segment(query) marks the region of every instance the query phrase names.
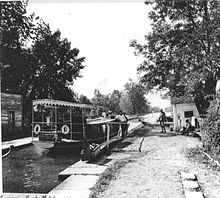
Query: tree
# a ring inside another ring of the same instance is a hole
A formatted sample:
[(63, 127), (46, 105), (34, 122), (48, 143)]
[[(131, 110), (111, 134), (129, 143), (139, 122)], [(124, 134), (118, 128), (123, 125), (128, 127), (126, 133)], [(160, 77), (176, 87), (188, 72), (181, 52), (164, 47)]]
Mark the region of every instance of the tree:
[(120, 107), (119, 102), (120, 104), (121, 92), (117, 90), (113, 90), (113, 92), (108, 95), (109, 101), (109, 110), (110, 110), (114, 113), (119, 113)]
[(2, 27), (1, 51), (2, 56), (1, 69), (2, 91), (22, 94), (25, 102), (30, 103), (32, 99), (41, 98), (49, 98), (67, 100), (74, 100), (74, 94), (70, 87), (77, 78), (80, 77), (80, 70), (84, 68), (83, 62), (85, 58), (78, 57), (79, 51), (77, 48), (71, 48), (71, 43), (66, 39), (61, 39), (61, 32), (58, 30), (52, 33), (48, 24), (46, 24), (38, 17), (33, 14), (28, 16), (26, 12), (26, 4), (21, 2), (0, 2), (2, 18), (1, 23)]
[[(127, 105), (130, 103), (132, 109), (132, 113), (135, 114), (140, 114), (145, 113), (149, 111), (149, 106), (145, 97), (146, 91), (142, 85), (138, 83), (134, 82), (131, 79), (129, 82), (125, 84), (124, 93), (124, 97), (121, 99), (128, 104)], [(125, 108), (122, 106), (125, 105), (121, 100), (120, 105), (121, 103), (121, 108)]]
[(75, 101), (75, 94), (70, 88), (75, 80), (80, 77), (80, 70), (84, 68), (84, 57), (78, 57), (79, 51), (77, 48), (72, 48), (70, 42), (66, 39), (61, 38), (61, 32), (58, 30), (52, 33), (50, 29), (49, 24), (45, 24), (43, 20), (33, 14), (31, 15), (27, 15), (26, 10), (26, 3), (18, 1), (12, 2), (0, 2), (1, 10), (1, 46), (0, 50), (1, 58), (1, 92), (7, 92), (21, 94), (24, 102), (23, 109), (24, 117), (31, 118), (30, 113), (31, 103), (33, 99), (44, 98), (58, 99), (62, 100)]
[(94, 97), (91, 99), (91, 103), (95, 106), (97, 110), (97, 114), (100, 115), (102, 115), (100, 114), (104, 111), (108, 111), (109, 109), (109, 104), (108, 106), (109, 102), (108, 97), (102, 94), (101, 93), (99, 90), (95, 89), (94, 93)]
[(130, 96), (128, 93), (124, 92), (121, 96), (119, 106), (120, 106), (120, 110), (121, 110), (127, 114), (129, 115), (133, 115), (135, 114), (132, 103)]
[(90, 100), (84, 95), (81, 94), (79, 97), (79, 99), (80, 103), (87, 104), (91, 104)]
[(194, 99), (200, 113), (202, 113), (207, 108), (209, 104), (208, 100), (215, 92), (216, 83), (220, 76), (220, 69), (219, 65), (220, 53), (220, 33), (219, 29), (220, 25), (220, 11), (219, 6), (220, 2), (216, 0), (206, 0), (200, 1), (184, 0), (180, 1), (172, 0), (157, 0), (153, 1), (147, 1), (146, 4), (151, 4), (153, 7), (153, 11), (149, 13), (149, 16), (152, 21), (152, 31), (146, 37), (146, 43), (141, 44), (134, 40), (129, 44), (136, 49), (136, 54), (144, 55), (145, 61), (138, 67), (138, 71), (142, 74), (141, 82), (149, 89), (155, 88), (159, 90), (167, 88), (171, 97), (190, 96)]
[(71, 43), (66, 39), (61, 39), (61, 32), (58, 30), (53, 33), (49, 32), (40, 40), (36, 41), (33, 47), (34, 60), (35, 70), (33, 76), (33, 80), (31, 84), (29, 96), (31, 98), (35, 97), (40, 98), (50, 98), (64, 100), (68, 100), (72, 99), (72, 92), (69, 87), (73, 84), (74, 80), (78, 77), (80, 77), (80, 70), (85, 67), (81, 64), (84, 62), (84, 58), (78, 58), (79, 50), (75, 48), (71, 50)]
[(99, 114), (104, 111), (106, 112), (111, 111), (113, 112), (111, 113), (119, 113), (120, 109), (119, 103), (120, 101), (121, 96), (121, 92), (117, 90), (113, 90), (113, 92), (106, 95), (102, 94), (101, 93), (100, 91), (96, 89), (94, 92), (94, 96), (91, 100), (91, 103), (95, 106), (96, 106), (98, 113)]
[(28, 67), (29, 51), (26, 47), (26, 42), (33, 32), (33, 23), (32, 25), (33, 16), (26, 16), (26, 4), (21, 2), (0, 2), (1, 18), (1, 40), (0, 38), (1, 46), (0, 50), (1, 72), (1, 85), (2, 91), (10, 92), (15, 93), (20, 93), (21, 95), (22, 89), (22, 84), (24, 72), (27, 67)]

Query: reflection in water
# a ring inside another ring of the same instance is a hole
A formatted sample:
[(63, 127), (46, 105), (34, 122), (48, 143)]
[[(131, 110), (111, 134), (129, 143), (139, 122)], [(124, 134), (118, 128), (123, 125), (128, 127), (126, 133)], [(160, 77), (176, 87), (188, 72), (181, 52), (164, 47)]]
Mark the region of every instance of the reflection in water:
[(58, 152), (51, 153), (47, 151), (49, 150), (42, 149), (38, 147), (33, 146), (30, 146), (14, 150), (13, 150), (11, 154), (7, 157), (2, 160), (3, 180), (3, 191), (13, 193), (47, 193), (59, 184), (58, 177), (58, 173), (78, 161), (80, 157), (73, 154), (70, 150), (65, 152)]

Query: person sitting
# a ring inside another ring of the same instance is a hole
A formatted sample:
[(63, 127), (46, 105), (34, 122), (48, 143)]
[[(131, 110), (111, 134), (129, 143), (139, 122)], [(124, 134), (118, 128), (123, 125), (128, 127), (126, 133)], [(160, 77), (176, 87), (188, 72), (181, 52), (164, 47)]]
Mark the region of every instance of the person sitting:
[(195, 118), (195, 128), (198, 129), (200, 128), (200, 126), (199, 122), (197, 118)]
[(191, 124), (189, 119), (187, 119), (186, 122), (186, 128), (185, 126), (182, 132), (183, 136), (184, 134), (188, 136), (190, 135), (188, 134), (194, 130), (194, 129)]

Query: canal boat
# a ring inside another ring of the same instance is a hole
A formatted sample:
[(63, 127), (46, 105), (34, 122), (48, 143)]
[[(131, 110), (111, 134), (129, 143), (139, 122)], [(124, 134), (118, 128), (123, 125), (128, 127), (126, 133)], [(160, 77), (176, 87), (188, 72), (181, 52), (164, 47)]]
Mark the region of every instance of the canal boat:
[(110, 118), (103, 118), (89, 119), (89, 114), (93, 108), (93, 105), (75, 103), (71, 102), (48, 99), (33, 100), (32, 117), (32, 143), (37, 146), (48, 149), (72, 148), (76, 149), (89, 148), (92, 144), (101, 145), (106, 142), (109, 143), (112, 138), (116, 138), (120, 137), (120, 132), (121, 128), (119, 123), (115, 122), (115, 120)]

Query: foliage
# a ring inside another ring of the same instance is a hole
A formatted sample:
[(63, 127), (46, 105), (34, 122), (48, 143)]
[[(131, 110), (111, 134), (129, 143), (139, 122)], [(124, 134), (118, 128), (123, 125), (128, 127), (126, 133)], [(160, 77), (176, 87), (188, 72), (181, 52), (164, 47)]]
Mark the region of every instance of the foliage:
[(208, 112), (203, 122), (202, 129), (202, 139), (205, 150), (205, 151), (215, 153), (213, 154), (219, 155), (220, 153), (220, 109), (219, 104), (220, 106), (219, 99), (217, 98), (211, 102)]
[(100, 115), (101, 115), (102, 110), (103, 111), (107, 111), (109, 110), (107, 106), (108, 106), (108, 99), (105, 95), (101, 94), (102, 93), (98, 90), (96, 88), (94, 92), (94, 96), (91, 100), (91, 102), (98, 110), (97, 114)]
[(145, 97), (146, 93), (146, 89), (140, 84), (132, 81), (131, 79), (129, 82), (125, 84), (124, 92), (124, 96), (121, 101), (120, 104), (122, 109), (125, 109), (126, 113), (129, 110), (131, 114), (141, 114), (149, 112), (149, 106)]
[(119, 102), (120, 108), (121, 110), (127, 114), (133, 115), (134, 113), (132, 106), (132, 102), (130, 97), (128, 93), (124, 92), (121, 97), (120, 100), (120, 104)]
[(120, 91), (116, 90), (113, 90), (113, 92), (106, 95), (102, 94), (101, 93), (100, 91), (96, 89), (94, 92), (94, 95), (92, 99), (91, 98), (91, 102), (95, 107), (96, 105), (97, 110), (97, 114), (100, 115), (104, 110), (105, 112), (112, 111), (114, 113), (119, 113), (120, 110), (119, 103), (121, 96), (121, 95)]
[(117, 90), (114, 90), (112, 93), (108, 94), (109, 102), (109, 110), (111, 110), (113, 112), (118, 113), (120, 109), (120, 104), (119, 106), (121, 96), (121, 92)]
[(21, 93), (23, 77), (24, 73), (23, 71), (28, 67), (28, 62), (30, 51), (25, 48), (25, 43), (30, 36), (33, 31), (33, 26), (32, 22), (33, 18), (32, 16), (26, 16), (26, 4), (19, 2), (0, 2), (1, 10), (1, 54), (0, 52), (1, 58), (1, 80), (2, 84), (1, 85), (2, 91), (9, 91), (13, 93)]
[(146, 43), (141, 44), (134, 40), (129, 44), (136, 49), (136, 54), (142, 55), (145, 59), (143, 63), (139, 66), (138, 70), (142, 75), (141, 82), (149, 89), (155, 88), (160, 89), (168, 88), (171, 97), (175, 96), (175, 97), (192, 95), (194, 98), (199, 111), (202, 112), (208, 107), (208, 96), (214, 94), (217, 80), (220, 76), (220, 69), (219, 65), (220, 53), (220, 34), (219, 30), (220, 24), (220, 11), (219, 6), (220, 2), (216, 0), (208, 0), (200, 1), (184, 0), (180, 1), (172, 0), (157, 0), (153, 1), (147, 1), (146, 4), (151, 4), (154, 10), (149, 13), (149, 16), (152, 21), (152, 31), (146, 37)]
[(80, 77), (80, 70), (84, 68), (83, 64), (84, 58), (78, 58), (79, 50), (75, 48), (71, 49), (71, 43), (66, 39), (61, 39), (61, 32), (58, 30), (53, 33), (51, 31), (49, 25), (45, 24), (41, 19), (33, 14), (28, 16), (26, 12), (26, 4), (21, 2), (1, 2), (2, 22), (3, 29), (2, 30), (2, 39), (1, 44), (2, 56), (1, 69), (2, 73), (1, 77), (2, 83), (2, 92), (8, 92), (22, 94), (24, 99), (24, 102), (28, 104), (35, 98), (49, 98), (67, 100), (74, 100), (73, 94), (69, 87), (77, 77)]
[(34, 80), (32, 84), (30, 95), (33, 93), (39, 98), (51, 98), (55, 99), (66, 100), (71, 99), (72, 92), (69, 88), (70, 85), (73, 85), (73, 80), (80, 76), (80, 70), (84, 68), (82, 64), (85, 58), (78, 58), (79, 50), (75, 48), (71, 50), (71, 43), (66, 39), (61, 39), (61, 33), (58, 29), (56, 32), (52, 33), (48, 30), (48, 34), (44, 36), (41, 40), (36, 41), (35, 45), (33, 47), (33, 52), (35, 61), (34, 64), (35, 67)]
[(1, 12), (1, 46), (0, 50), (1, 60), (0, 64), (1, 68), (1, 91), (5, 92), (21, 94), (23, 97), (23, 112), (24, 124), (30, 125), (31, 113), (31, 103), (33, 99), (42, 98), (49, 98), (72, 101), (75, 101), (75, 95), (70, 87), (77, 78), (80, 77), (80, 70), (84, 68), (84, 58), (78, 58), (79, 50), (75, 48), (71, 49), (71, 43), (66, 39), (61, 39), (61, 32), (58, 30), (52, 33), (48, 24), (45, 24), (44, 21), (34, 14), (30, 15), (26, 14), (26, 3), (19, 1), (0, 2)]
[(91, 102), (86, 96), (81, 94), (79, 97), (79, 102), (85, 104), (91, 104)]
[(102, 94), (99, 90), (95, 90), (94, 92), (94, 96), (91, 100), (91, 102), (97, 109), (97, 114), (100, 115), (103, 111), (107, 112), (111, 110), (113, 114), (118, 114), (121, 110), (125, 112), (127, 113), (125, 114), (137, 114), (148, 113), (149, 111), (149, 106), (146, 99), (145, 98), (145, 90), (143, 86), (130, 80), (129, 82), (125, 84), (125, 87), (123, 91), (114, 90), (113, 92), (106, 95)]
[(150, 107), (150, 112), (154, 112), (152, 113), (156, 112), (160, 112), (160, 110), (161, 108), (156, 106), (154, 107)]

